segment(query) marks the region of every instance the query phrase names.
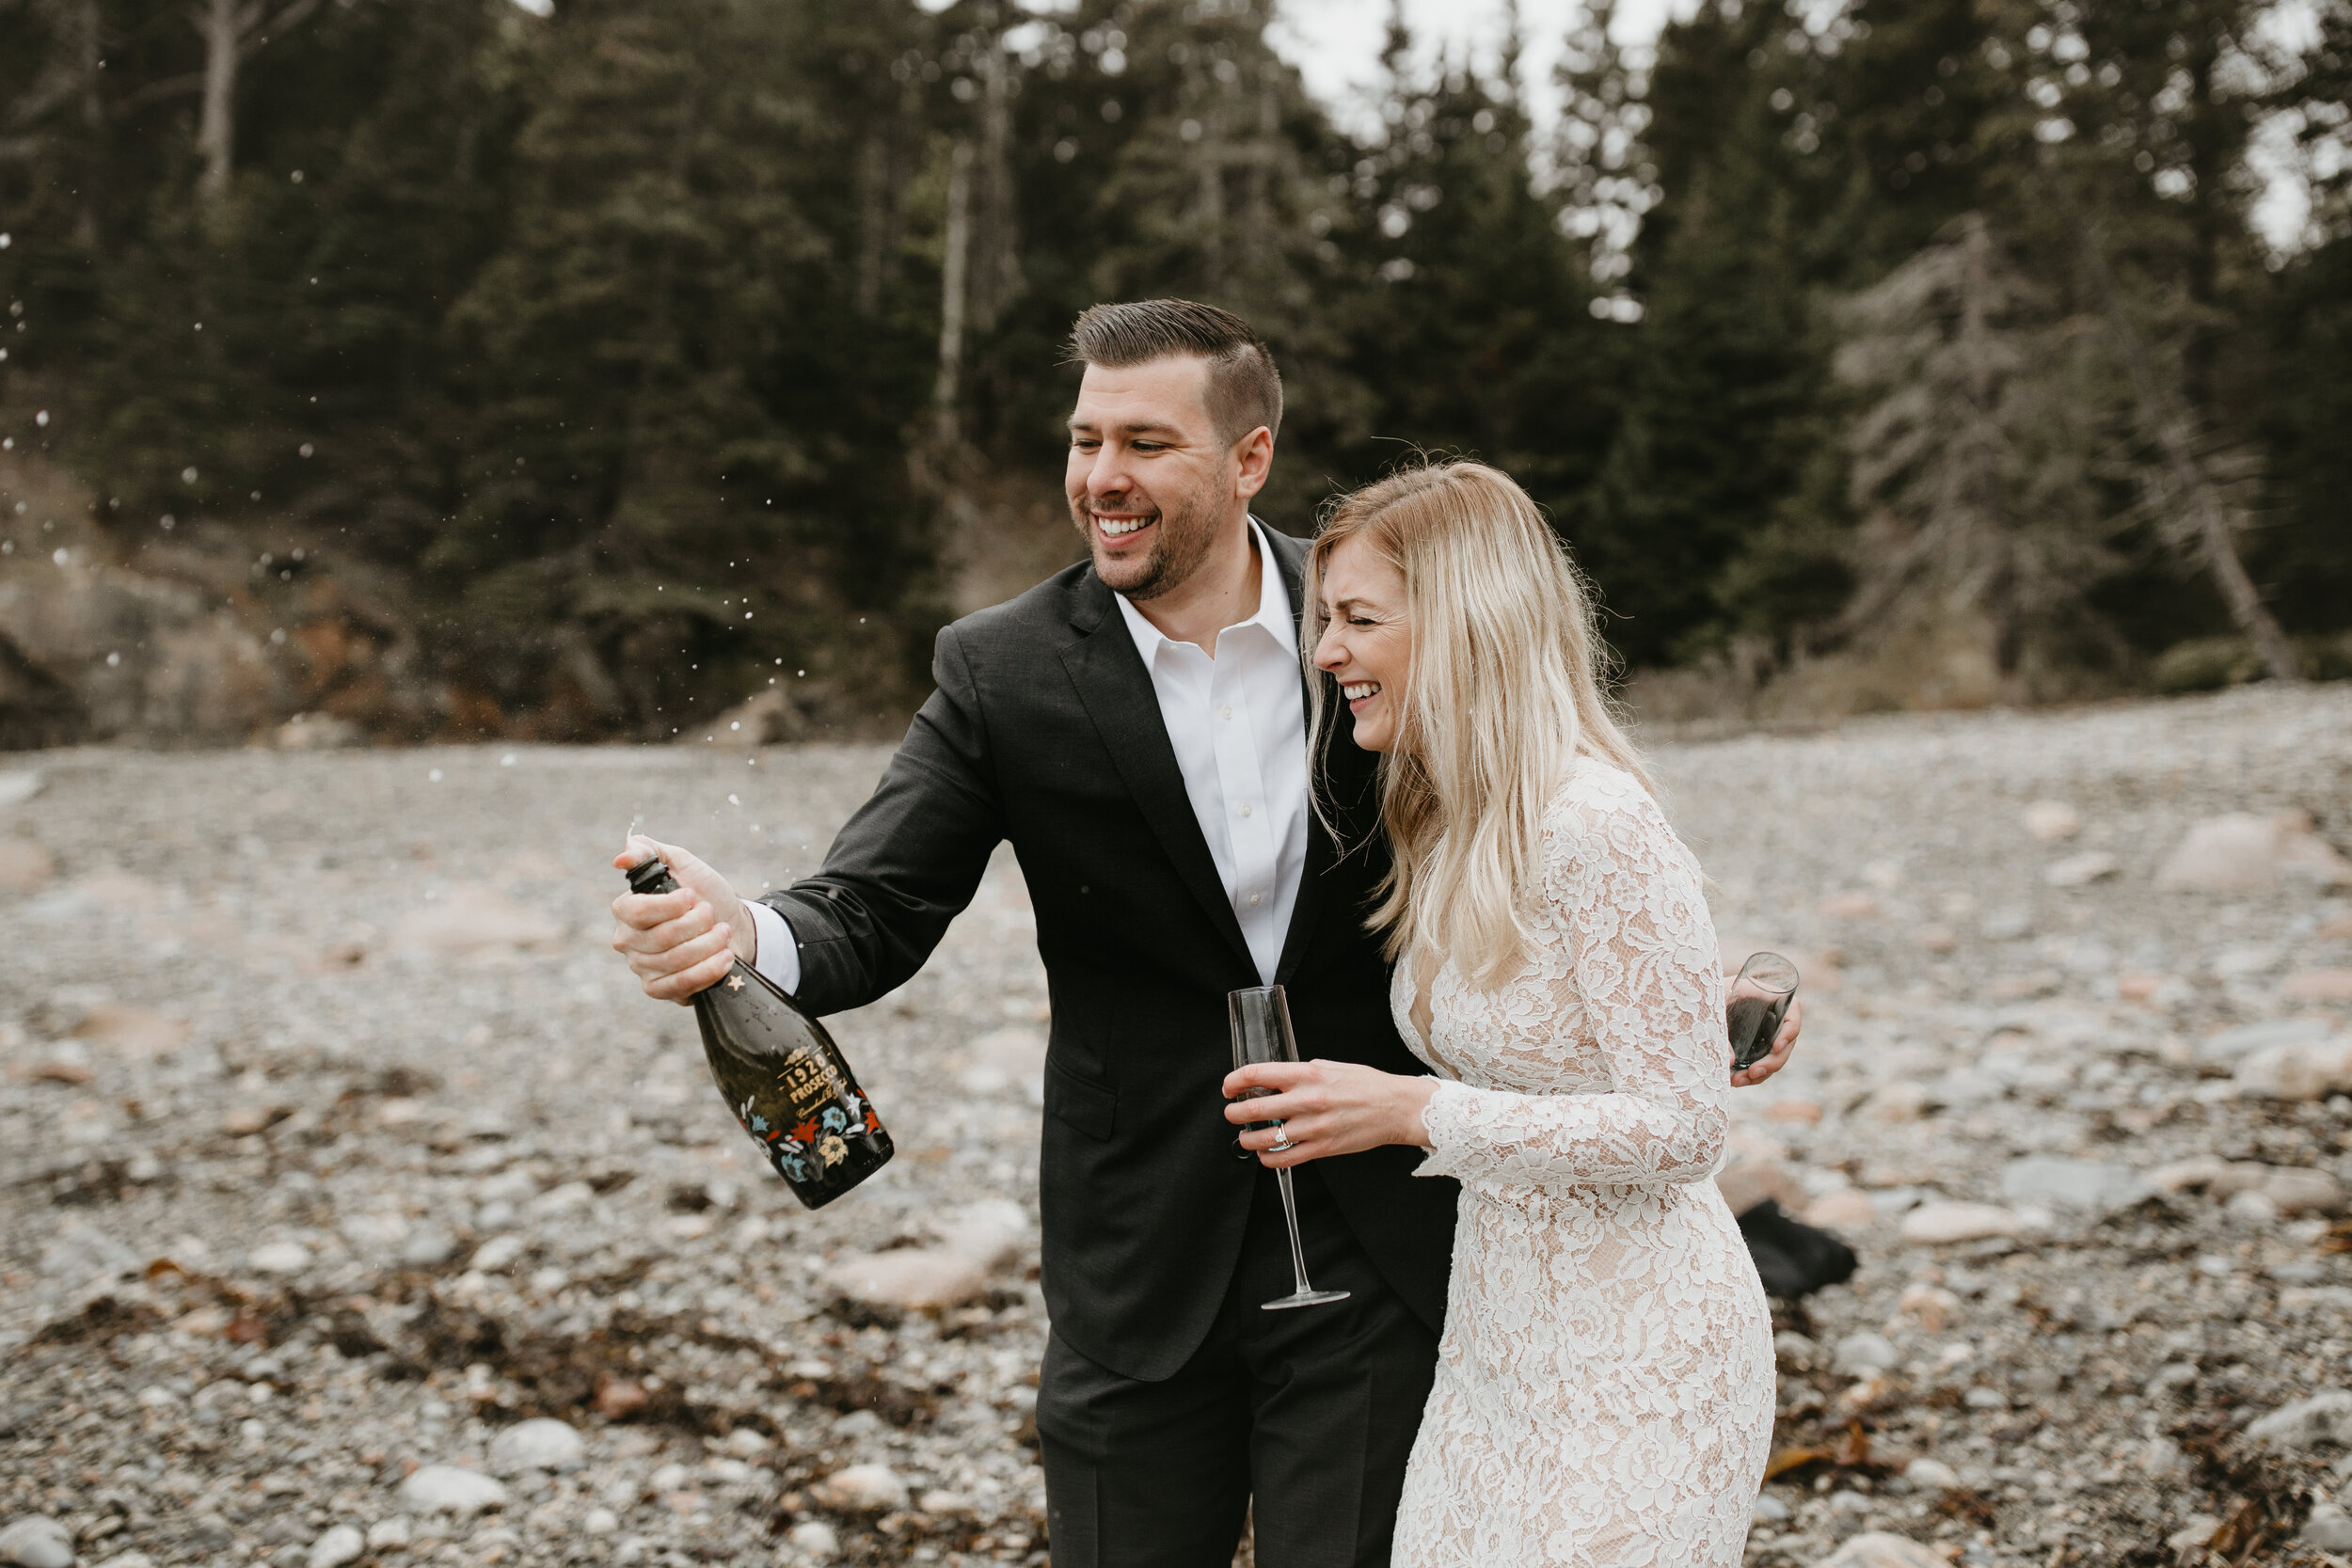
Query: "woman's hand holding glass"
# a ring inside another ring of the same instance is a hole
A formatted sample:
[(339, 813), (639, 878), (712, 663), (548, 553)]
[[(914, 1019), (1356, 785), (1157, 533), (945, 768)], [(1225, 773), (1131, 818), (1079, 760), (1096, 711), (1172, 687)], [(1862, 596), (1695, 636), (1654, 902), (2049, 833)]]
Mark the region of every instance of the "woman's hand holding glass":
[(1775, 1035), (1772, 1052), (1750, 1067), (1734, 1072), (1729, 1079), (1732, 1087), (1745, 1087), (1759, 1084), (1772, 1076), (1787, 1065), (1801, 1030), (1803, 1010), (1802, 999), (1792, 996), (1786, 1013)]
[[(1324, 1060), (1258, 1063), (1233, 1070), (1224, 1082), (1228, 1121), (1238, 1126), (1277, 1120), (1281, 1126), (1241, 1132), (1238, 1142), (1269, 1168), (1292, 1167), (1311, 1160), (1360, 1151), (1391, 1144), (1430, 1147), (1422, 1114), (1439, 1081), (1431, 1077), (1391, 1074), (1359, 1064)], [(1271, 1089), (1273, 1094), (1243, 1101), (1235, 1098), (1249, 1091)]]

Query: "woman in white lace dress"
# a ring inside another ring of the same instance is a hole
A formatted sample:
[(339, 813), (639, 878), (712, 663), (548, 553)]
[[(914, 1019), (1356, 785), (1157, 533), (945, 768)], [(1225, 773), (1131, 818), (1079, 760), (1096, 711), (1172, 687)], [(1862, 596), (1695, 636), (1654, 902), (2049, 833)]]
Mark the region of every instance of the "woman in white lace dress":
[(1460, 462), (1405, 471), (1349, 498), (1320, 534), (1308, 566), (1309, 645), (1349, 704), (1357, 743), (1383, 752), (1383, 812), (1397, 866), (1375, 922), (1391, 935), (1398, 1026), (1436, 1076), (1407, 1078), (1327, 1061), (1248, 1069), (1227, 1084), (1278, 1088), (1245, 1113), (1285, 1124), (1244, 1139), (1274, 1166), (1397, 1142), (1430, 1148), (1420, 1172), (1462, 1181), (1456, 1251), (1438, 1376), (1407, 1471), (1393, 1561), (1405, 1568), (1700, 1568), (1739, 1563), (1769, 1448), (1774, 1388), (1768, 1306), (1733, 1216), (1710, 1178), (1724, 1158), (1729, 1074), (1719, 954), (1695, 860), (1668, 825), (1599, 692), (1587, 602), (1574, 569), (1523, 491), (1495, 469)]

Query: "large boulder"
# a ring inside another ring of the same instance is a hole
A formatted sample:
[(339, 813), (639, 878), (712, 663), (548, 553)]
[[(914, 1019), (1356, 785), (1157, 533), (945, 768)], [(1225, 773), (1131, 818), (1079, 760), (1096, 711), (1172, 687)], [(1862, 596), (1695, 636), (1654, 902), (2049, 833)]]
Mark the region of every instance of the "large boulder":
[(1899, 1229), (1902, 1242), (1915, 1244), (1944, 1244), (1980, 1240), (2015, 1237), (2021, 1233), (2024, 1224), (2018, 1215), (2003, 1207), (1973, 1202), (1936, 1201), (1922, 1204), (1906, 1214)]
[[(24, 894), (38, 890), (52, 878), (55, 872), (55, 862), (43, 846), (29, 838), (0, 838), (0, 893)], [(0, 745), (7, 744), (5, 736), (0, 736)]]
[(28, 657), (4, 634), (0, 634), (0, 750), (26, 750), (67, 743), (80, 737), (88, 728), (88, 715), (70, 686)]
[(2308, 815), (2293, 811), (2268, 815), (2234, 813), (2209, 817), (2194, 825), (2157, 874), (2160, 888), (2228, 893), (2265, 891), (2286, 879), (2313, 881), (2323, 886), (2352, 885), (2352, 863), (2316, 833)]
[(2102, 1212), (2129, 1206), (2147, 1191), (2139, 1177), (2127, 1165), (2039, 1155), (2012, 1160), (2002, 1173), (2002, 1194), (2011, 1203), (2034, 1203)]
[(1948, 1568), (1946, 1559), (1934, 1550), (1908, 1539), (1886, 1532), (1870, 1531), (1851, 1537), (1820, 1563), (1819, 1568)]
[(1775, 1200), (1786, 1212), (1803, 1212), (1811, 1197), (1784, 1163), (1781, 1146), (1770, 1139), (1735, 1130), (1729, 1137), (1729, 1160), (1714, 1178), (1734, 1215), (1746, 1213), (1767, 1199)]
[(2022, 820), (2028, 832), (2042, 844), (2053, 844), (2071, 837), (2080, 831), (2083, 821), (2075, 808), (2064, 802), (2039, 799), (2026, 806), (2022, 814)]
[(508, 1496), (506, 1487), (496, 1479), (473, 1470), (448, 1465), (428, 1465), (417, 1470), (401, 1482), (396, 1492), (401, 1502), (420, 1512), (443, 1512), (463, 1515), (503, 1505)]
[(2211, 1035), (2199, 1044), (2195, 1053), (2201, 1063), (2232, 1064), (2255, 1053), (2268, 1048), (2323, 1040), (2332, 1033), (2331, 1025), (2321, 1018), (2296, 1018), (2272, 1020), (2232, 1027)]
[(44, 1515), (33, 1515), (16, 1520), (0, 1531), (0, 1561), (21, 1568), (68, 1568), (76, 1560), (72, 1534), (62, 1523)]
[(760, 746), (792, 743), (808, 737), (816, 727), (807, 698), (818, 695), (803, 680), (789, 674), (779, 674), (775, 684), (701, 724), (681, 727), (675, 743)]
[(823, 1479), (811, 1488), (811, 1494), (820, 1505), (848, 1513), (880, 1513), (906, 1507), (911, 1493), (907, 1484), (889, 1465), (869, 1463), (849, 1466)]
[(61, 561), (31, 561), (0, 576), (0, 731), (47, 728), (49, 740), (123, 736), (227, 743), (240, 742), (275, 722), (285, 697), (283, 671), (224, 603), (198, 587), (109, 566), (84, 564), (73, 551)]
[(118, 1003), (101, 1003), (89, 1008), (70, 1032), (72, 1037), (137, 1054), (153, 1054), (175, 1050), (188, 1039), (191, 1027), (187, 1020), (168, 1017), (151, 1008)]
[(513, 1475), (532, 1470), (552, 1470), (583, 1459), (586, 1446), (579, 1432), (564, 1421), (550, 1418), (530, 1418), (501, 1432), (490, 1443), (489, 1459), (492, 1469), (501, 1475)]
[(561, 941), (564, 928), (542, 911), (520, 903), (491, 888), (469, 885), (451, 889), (448, 895), (409, 911), (395, 923), (391, 936), (395, 945), (451, 958), (484, 957), (517, 949), (551, 947)]
[(2240, 1094), (2252, 1098), (2290, 1101), (2312, 1101), (2352, 1088), (2352, 1037), (2337, 1037), (2268, 1046), (2249, 1053), (2238, 1061), (2232, 1076)]
[(2284, 1406), (2253, 1421), (2246, 1430), (2248, 1438), (2284, 1449), (2304, 1449), (2327, 1443), (2352, 1447), (2352, 1392), (2341, 1388), (2325, 1390)]
[(972, 1203), (936, 1224), (940, 1240), (934, 1244), (849, 1257), (834, 1264), (830, 1281), (840, 1294), (854, 1303), (920, 1311), (955, 1307), (987, 1295), (994, 1273), (1022, 1255), (1030, 1230), (1025, 1213), (1017, 1204), (999, 1199)]

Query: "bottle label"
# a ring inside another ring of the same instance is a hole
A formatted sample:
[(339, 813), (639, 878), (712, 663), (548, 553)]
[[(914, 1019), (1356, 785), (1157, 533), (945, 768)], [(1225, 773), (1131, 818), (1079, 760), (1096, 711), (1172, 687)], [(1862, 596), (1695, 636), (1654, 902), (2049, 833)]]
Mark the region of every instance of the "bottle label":
[(779, 1173), (797, 1182), (816, 1179), (850, 1159), (849, 1138), (881, 1130), (874, 1109), (818, 1054), (802, 1049), (791, 1053), (775, 1075), (775, 1096), (747, 1095), (734, 1110), (752, 1140), (761, 1146)]

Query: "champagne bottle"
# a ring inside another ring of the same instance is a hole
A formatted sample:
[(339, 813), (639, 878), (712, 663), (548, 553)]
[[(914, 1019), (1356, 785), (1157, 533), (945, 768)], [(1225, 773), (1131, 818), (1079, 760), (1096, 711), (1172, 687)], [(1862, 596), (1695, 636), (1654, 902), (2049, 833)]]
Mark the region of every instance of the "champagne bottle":
[[(738, 959), (725, 978), (691, 998), (709, 1069), (722, 1096), (742, 1127), (805, 1207), (818, 1209), (855, 1186), (890, 1161), (895, 1145), (826, 1030), (782, 990)], [(652, 856), (627, 872), (631, 892), (657, 895), (679, 890), (666, 863)]]

